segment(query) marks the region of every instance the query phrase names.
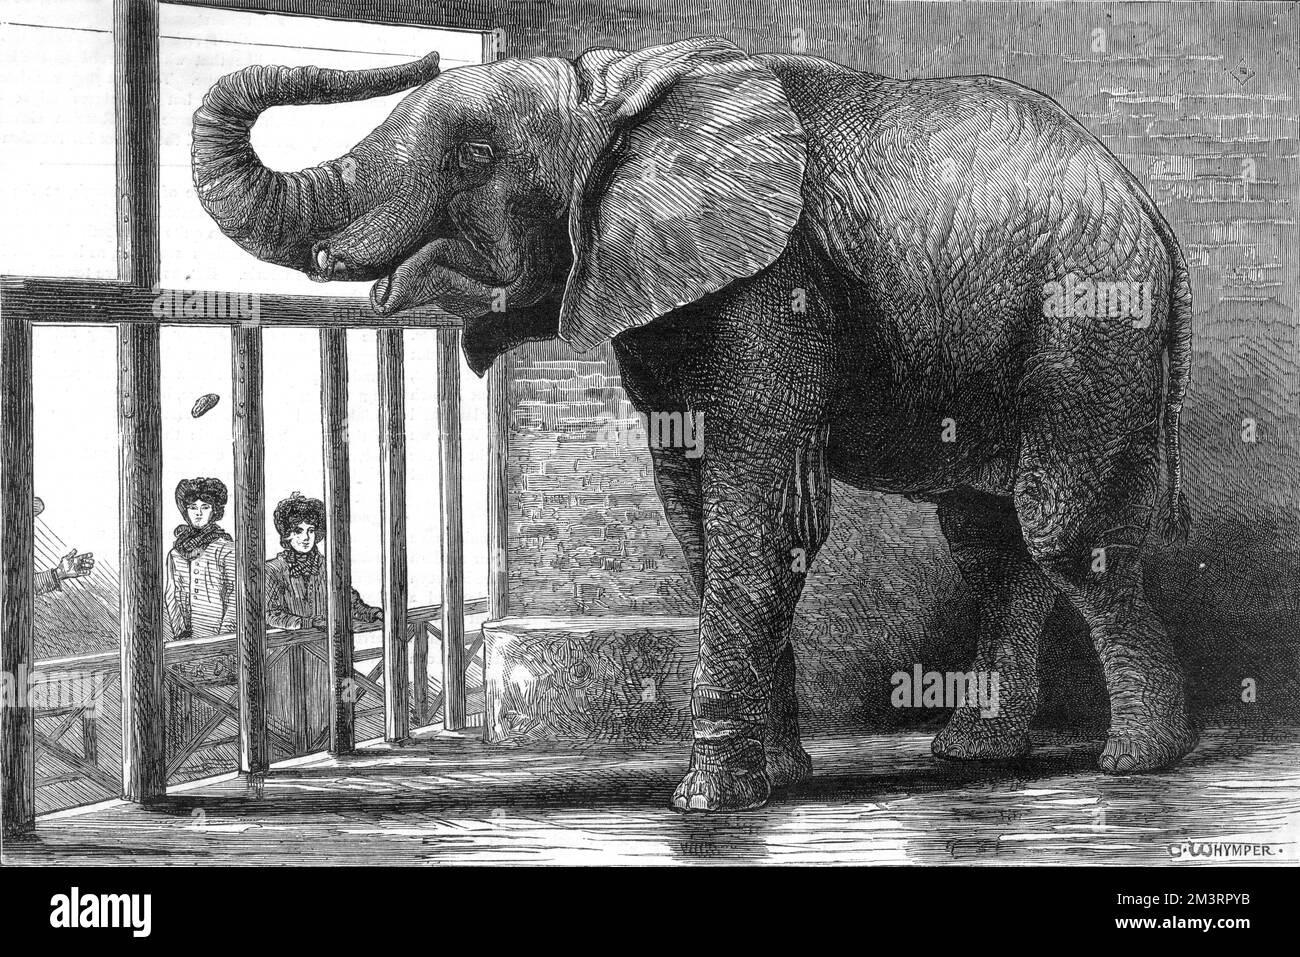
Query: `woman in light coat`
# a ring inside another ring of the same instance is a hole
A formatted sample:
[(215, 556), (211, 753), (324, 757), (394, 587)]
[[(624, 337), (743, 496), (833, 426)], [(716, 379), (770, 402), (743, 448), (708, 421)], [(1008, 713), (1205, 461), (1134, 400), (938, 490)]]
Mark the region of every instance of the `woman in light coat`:
[(176, 487), (175, 502), (187, 521), (175, 529), (175, 542), (166, 559), (165, 600), (167, 638), (173, 639), (206, 637), (233, 633), (235, 628), (235, 561), (232, 537), (216, 523), (223, 516), (228, 497), (226, 486), (217, 478), (198, 477), (181, 481)]

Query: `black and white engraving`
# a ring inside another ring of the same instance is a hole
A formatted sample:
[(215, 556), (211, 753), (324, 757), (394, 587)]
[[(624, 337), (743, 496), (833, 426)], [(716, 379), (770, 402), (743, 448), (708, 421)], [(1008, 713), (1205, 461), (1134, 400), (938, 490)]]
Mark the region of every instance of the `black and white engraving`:
[[(624, 3), (371, 2), (78, 0), (56, 10), (17, 0), (0, 23), (6, 56), (31, 75), (3, 92), (19, 119), (3, 136), (8, 221), (3, 284), (4, 812), (7, 862), (658, 863), (1295, 863), (1298, 854), (1296, 574), (1300, 572), (1296, 5), (1284, 3)], [(111, 114), (58, 89), (65, 87), (112, 92)]]

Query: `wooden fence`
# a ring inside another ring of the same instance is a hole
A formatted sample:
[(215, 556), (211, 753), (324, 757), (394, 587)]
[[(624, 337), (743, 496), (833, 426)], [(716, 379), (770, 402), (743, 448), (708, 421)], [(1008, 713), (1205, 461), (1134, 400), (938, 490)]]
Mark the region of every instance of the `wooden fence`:
[[(8, 834), (33, 828), (39, 787), (111, 793), (145, 804), (164, 796), (168, 784), (223, 747), (236, 748), (241, 771), (263, 772), (274, 757), (327, 745), (334, 754), (354, 750), (360, 716), (382, 706), (384, 736), (395, 741), (409, 734), (411, 715), (440, 712), (447, 729), (463, 728), (466, 716), (464, 620), (473, 605), (464, 605), (460, 468), (459, 319), (428, 308), (394, 317), (376, 316), (365, 299), (260, 295), (258, 320), (155, 318), (153, 303), (177, 292), (159, 289), (158, 0), (114, 0), (117, 171), (118, 279), (107, 281), (1, 276), (0, 372), (0, 498), (2, 666), (9, 676), (32, 674), (33, 545), (32, 326), (41, 322), (111, 324), (117, 327), (121, 614), (121, 654), (41, 663), (102, 676), (106, 694), (120, 712), (120, 779), (114, 779), (97, 708), (75, 703), (40, 709), (23, 699), (4, 709), (0, 746), (4, 829)], [(235, 635), (166, 645), (162, 642), (163, 514), (159, 326), (225, 324), (231, 326), (237, 615)], [(263, 482), (262, 329), (270, 325), (319, 328), (329, 605), (324, 632), (267, 636), (264, 613), (265, 509)], [(379, 328), (379, 367), (384, 620), (380, 647), (356, 648), (349, 612), (350, 576), (347, 328)], [(406, 608), (405, 410), (402, 392), (403, 326), (438, 329), (439, 408), (438, 412), (443, 604), (435, 610)], [(504, 370), (489, 376), (489, 614), (505, 615)], [(444, 664), (440, 703), (432, 708), (420, 638), (436, 618)], [(322, 715), (312, 712), (316, 674), (328, 676)], [(490, 33), (484, 36), (484, 58), (497, 57)], [(53, 764), (38, 781), (38, 741), (43, 765)]]

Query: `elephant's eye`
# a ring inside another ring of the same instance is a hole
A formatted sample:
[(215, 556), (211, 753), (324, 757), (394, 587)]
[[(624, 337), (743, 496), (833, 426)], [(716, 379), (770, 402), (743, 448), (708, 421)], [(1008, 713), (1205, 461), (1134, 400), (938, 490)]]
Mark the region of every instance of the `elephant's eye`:
[(459, 166), (463, 169), (478, 167), (485, 167), (491, 165), (495, 157), (494, 151), (491, 145), (485, 142), (469, 141), (460, 144), (458, 154)]

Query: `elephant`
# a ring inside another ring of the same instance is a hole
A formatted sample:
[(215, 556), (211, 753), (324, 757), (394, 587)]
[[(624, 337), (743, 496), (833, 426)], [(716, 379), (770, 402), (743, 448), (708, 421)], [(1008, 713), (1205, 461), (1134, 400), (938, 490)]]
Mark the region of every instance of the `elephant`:
[[(663, 442), (650, 449), (655, 485), (699, 595), (699, 657), (692, 684), (692, 757), (670, 805), (681, 812), (755, 809), (812, 774), (799, 730), (791, 624), (808, 571), (829, 530), (831, 480), (929, 503), (978, 610), (974, 667), (999, 677), (997, 714), (958, 705), (931, 747), (943, 761), (1000, 762), (1025, 757), (1039, 694), (1039, 635), (1058, 595), (1086, 621), (1108, 692), (1111, 725), (1098, 764), (1105, 773), (1144, 772), (1172, 765), (1196, 745), (1181, 661), (1143, 591), (1141, 556), (1154, 531), (1175, 543), (1189, 534), (1178, 425), (1191, 371), (1190, 292), (1187, 266), (1173, 231), (1131, 171), (1049, 96), (992, 75), (902, 80), (855, 70), (806, 54), (749, 54), (721, 37), (697, 37), (633, 51), (596, 47), (575, 58), (517, 57), (440, 72), (436, 53), (407, 64), (359, 71), (253, 66), (219, 79), (194, 115), (192, 169), (198, 199), (222, 231), (249, 253), (320, 280), (373, 281), (369, 303), (384, 318), (426, 305), (462, 318), (465, 359), (478, 375), (519, 343), (559, 338), (581, 353), (610, 341), (629, 401), (643, 414), (680, 413), (703, 421), (702, 455)], [(386, 120), (344, 156), (296, 173), (267, 170), (250, 147), (249, 129), (269, 106), (350, 101), (410, 89)]]

